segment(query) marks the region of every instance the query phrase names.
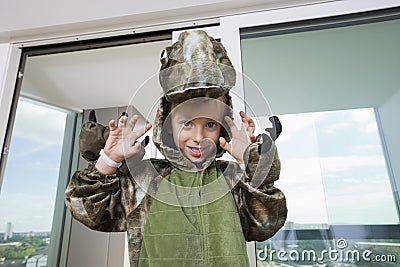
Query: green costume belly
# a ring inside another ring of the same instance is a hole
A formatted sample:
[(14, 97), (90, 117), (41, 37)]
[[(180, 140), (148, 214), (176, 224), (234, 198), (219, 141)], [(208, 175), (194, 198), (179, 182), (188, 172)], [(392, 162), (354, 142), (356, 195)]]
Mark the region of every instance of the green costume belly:
[(246, 243), (243, 235), (239, 216), (232, 195), (224, 178), (217, 170), (214, 163), (203, 172), (186, 172), (175, 169), (162, 181), (156, 196), (151, 205), (147, 219), (140, 253), (139, 262), (140, 267), (172, 266), (177, 267), (204, 266), (249, 266), (246, 248)]

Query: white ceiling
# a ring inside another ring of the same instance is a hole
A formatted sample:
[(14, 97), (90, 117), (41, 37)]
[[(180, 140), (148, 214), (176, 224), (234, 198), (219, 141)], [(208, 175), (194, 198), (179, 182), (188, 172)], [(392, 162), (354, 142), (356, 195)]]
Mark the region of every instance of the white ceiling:
[(58, 36), (67, 36), (79, 34), (127, 28), (131, 29), (161, 25), (169, 25), (185, 21), (200, 21), (206, 19), (218, 18), (224, 16), (270, 9), (321, 2), (330, 2), (326, 0), (206, 0), (199, 1), (195, 0), (151, 0), (147, 1), (137, 0), (117, 0), (109, 1), (87, 0), (83, 1), (77, 0), (62, 1), (44, 0), (27, 1), (21, 0), (1, 0), (0, 5), (0, 42), (14, 42), (38, 39), (46, 39)]
[(119, 106), (127, 106), (130, 102), (141, 111), (153, 104), (161, 93), (161, 87), (159, 86), (157, 73), (160, 67), (159, 58), (164, 47), (170, 45), (171, 41), (154, 42), (74, 52), (32, 57), (28, 57), (22, 85), (21, 94), (43, 102), (76, 111), (86, 109)]

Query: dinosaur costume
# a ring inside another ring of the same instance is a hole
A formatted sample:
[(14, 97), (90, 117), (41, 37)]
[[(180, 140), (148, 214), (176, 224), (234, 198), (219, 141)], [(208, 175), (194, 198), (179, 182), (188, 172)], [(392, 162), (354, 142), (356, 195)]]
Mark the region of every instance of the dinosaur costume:
[[(283, 226), (287, 213), (285, 195), (272, 185), (279, 178), (280, 162), (274, 142), (281, 130), (260, 134), (244, 153), (245, 171), (238, 163), (216, 159), (225, 151), (218, 145), (216, 156), (204, 161), (202, 169), (182, 155), (163, 131), (170, 111), (170, 104), (201, 97), (214, 99), (223, 96), (228, 107), (232, 107), (229, 91), (235, 83), (236, 74), (222, 45), (202, 31), (189, 31), (181, 34), (178, 42), (165, 49), (161, 58), (162, 65), (159, 77), (164, 93), (161, 98), (154, 125), (153, 142), (166, 159), (143, 159), (144, 150), (130, 158), (126, 159), (113, 175), (103, 175), (94, 166), (107, 139), (109, 131), (107, 127), (92, 121), (83, 124), (80, 136), (80, 153), (89, 163), (85, 169), (76, 171), (71, 180), (65, 193), (67, 206), (74, 218), (92, 229), (100, 231), (126, 231), (128, 236), (130, 265), (137, 266), (248, 266), (248, 260), (245, 241), (261, 241), (270, 238)], [(230, 141), (230, 130), (221, 130), (221, 136)], [(231, 108), (226, 114), (232, 117)]]

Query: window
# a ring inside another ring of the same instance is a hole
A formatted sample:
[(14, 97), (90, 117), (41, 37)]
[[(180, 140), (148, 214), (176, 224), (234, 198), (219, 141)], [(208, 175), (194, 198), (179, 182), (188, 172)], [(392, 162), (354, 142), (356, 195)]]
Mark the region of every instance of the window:
[[(57, 189), (59, 182), (59, 177), (65, 129), (68, 117), (68, 113), (21, 97), (18, 104), (12, 136), (0, 194), (0, 266), (17, 266), (10, 263), (20, 261), (27, 266), (47, 266), (47, 257), (52, 234), (53, 216), (55, 212)], [(57, 243), (58, 239), (53, 241)]]
[[(400, 173), (396, 163), (399, 158), (399, 144), (393, 133), (399, 132), (399, 123), (394, 114), (399, 113), (400, 79), (396, 72), (400, 67), (400, 54), (396, 46), (400, 45), (400, 21), (397, 13), (390, 19), (384, 18), (385, 13), (376, 13), (337, 17), (241, 29), (241, 45), (246, 105), (246, 111), (261, 124), (267, 122), (271, 114), (277, 114), (282, 121), (283, 131), (277, 142), (282, 167), (281, 178), (275, 183), (287, 196), (289, 214), (285, 226), (270, 240), (256, 243), (257, 266), (275, 266), (283, 263), (287, 266), (314, 265), (334, 266), (341, 264), (348, 266), (392, 266), (400, 259), (399, 202), (398, 188)], [(260, 130), (264, 129), (266, 125), (261, 125)]]
[(284, 129), (277, 142), (282, 163), (281, 179), (277, 181), (277, 186), (283, 189), (288, 199), (289, 216), (287, 221), (304, 226), (311, 224), (352, 224), (356, 225), (385, 224), (399, 224), (396, 204), (382, 149), (373, 108), (359, 109), (284, 115), (280, 116)]
[[(256, 247), (258, 266), (268, 266), (273, 262), (285, 262), (289, 264), (339, 262), (357, 262), (355, 266), (359, 263), (379, 259), (367, 257), (363, 259), (360, 255), (372, 251), (375, 256), (379, 255), (393, 260), (400, 257), (398, 249), (400, 240), (374, 239), (344, 239), (336, 235), (332, 225), (392, 225), (400, 224), (395, 198), (382, 149), (373, 108), (359, 109), (281, 115), (280, 119), (284, 129), (277, 141), (282, 166), (281, 177), (275, 185), (284, 191), (287, 198), (288, 218), (283, 230), (285, 234), (279, 235), (271, 240), (258, 243)], [(339, 251), (345, 255), (326, 254), (322, 251)], [(315, 239), (303, 238), (304, 230), (308, 230), (308, 236)], [(255, 120), (269, 120), (259, 117)], [(343, 242), (346, 247), (340, 247)]]

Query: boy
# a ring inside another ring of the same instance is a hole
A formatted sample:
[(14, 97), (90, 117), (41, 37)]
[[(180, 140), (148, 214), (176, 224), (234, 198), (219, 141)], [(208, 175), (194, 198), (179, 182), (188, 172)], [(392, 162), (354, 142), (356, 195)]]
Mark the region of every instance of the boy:
[[(91, 121), (83, 125), (80, 142), (82, 155), (89, 161), (88, 167), (74, 174), (66, 191), (66, 203), (75, 218), (94, 230), (105, 231), (127, 231), (131, 266), (248, 266), (245, 240), (264, 240), (272, 236), (284, 224), (287, 212), (285, 198), (282, 192), (273, 186), (273, 182), (279, 178), (280, 162), (273, 142), (281, 132), (279, 128), (275, 134), (254, 136), (254, 121), (241, 111), (242, 128), (238, 129), (233, 122), (232, 105), (229, 91), (235, 80), (235, 73), (222, 45), (200, 30), (181, 33), (180, 40), (164, 52), (161, 59), (162, 65), (159, 77), (164, 93), (160, 100), (153, 131), (153, 142), (166, 158), (143, 160), (143, 145), (136, 141), (153, 126), (148, 123), (142, 130), (132, 131), (139, 117), (135, 115), (128, 123), (126, 115), (119, 118), (118, 126), (113, 119), (109, 124), (109, 134), (104, 134), (106, 127)], [(217, 160), (227, 150), (238, 162)], [(101, 133), (102, 142), (95, 144), (89, 138), (94, 132)], [(98, 158), (99, 148), (103, 148)]]

